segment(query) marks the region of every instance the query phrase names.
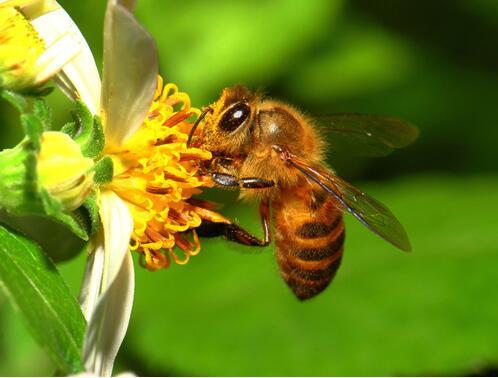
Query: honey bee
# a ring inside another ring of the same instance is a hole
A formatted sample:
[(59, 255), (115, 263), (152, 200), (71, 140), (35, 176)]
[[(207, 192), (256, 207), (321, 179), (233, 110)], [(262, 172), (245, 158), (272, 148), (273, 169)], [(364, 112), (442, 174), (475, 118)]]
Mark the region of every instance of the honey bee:
[[(275, 234), (276, 256), (282, 278), (300, 300), (309, 299), (323, 291), (333, 279), (340, 265), (344, 247), (345, 233), (343, 213), (349, 212), (369, 229), (401, 250), (407, 251), (412, 248), (404, 228), (388, 208), (337, 176), (324, 162), (326, 146), (313, 121), (289, 105), (266, 98), (241, 86), (223, 89), (221, 97), (201, 114), (190, 133), (188, 145), (204, 148), (212, 152), (213, 158), (204, 168), (218, 186), (240, 189), (241, 197), (258, 200), (264, 237), (260, 240), (232, 222), (222, 223), (204, 222), (198, 233), (207, 236), (218, 235), (235, 242), (253, 246), (268, 246), (271, 241), (270, 208), (271, 209)], [(338, 114), (330, 117), (327, 132), (334, 147), (344, 147), (376, 156), (386, 155), (394, 149), (406, 146), (417, 138), (418, 132), (414, 126), (395, 119), (355, 114)], [(196, 127), (203, 120), (202, 131), (196, 134)]]

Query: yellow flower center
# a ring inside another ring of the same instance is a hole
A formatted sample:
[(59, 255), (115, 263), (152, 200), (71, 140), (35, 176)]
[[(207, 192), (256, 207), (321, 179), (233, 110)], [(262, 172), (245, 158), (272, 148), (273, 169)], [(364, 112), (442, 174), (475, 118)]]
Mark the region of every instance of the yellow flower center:
[(211, 158), (211, 152), (199, 148), (187, 147), (188, 134), (193, 124), (192, 119), (200, 114), (199, 110), (190, 106), (190, 100), (187, 94), (179, 91), (175, 84), (166, 84), (163, 89), (163, 80), (159, 77), (155, 98), (144, 122), (136, 133), (118, 150), (106, 151), (113, 159), (115, 172), (110, 188), (126, 202), (131, 210), (134, 220), (131, 249), (142, 253), (144, 265), (151, 270), (168, 267), (171, 257), (177, 264), (184, 264), (200, 251), (200, 244), (195, 229), (205, 219), (217, 222), (229, 222), (214, 211), (208, 202), (190, 197), (201, 192), (200, 187), (212, 186), (209, 178), (202, 174), (200, 167), (201, 162)]

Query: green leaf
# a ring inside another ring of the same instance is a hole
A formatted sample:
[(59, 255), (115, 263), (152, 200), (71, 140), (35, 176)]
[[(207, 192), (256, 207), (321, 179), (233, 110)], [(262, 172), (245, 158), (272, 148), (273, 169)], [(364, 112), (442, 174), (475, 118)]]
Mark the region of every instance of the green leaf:
[[(0, 327), (2, 330), (2, 334), (0, 346), (0, 376), (52, 376), (54, 369), (53, 365), (47, 354), (35, 341), (17, 312), (8, 302), (8, 299), (0, 289)], [(25, 361), (30, 361), (29, 365)]]
[(73, 374), (83, 370), (81, 359), (81, 351), (85, 326), (85, 321), (78, 304), (52, 262), (34, 242), (0, 225), (0, 284), (12, 302), (24, 318), (33, 336), (45, 349), (53, 360), (57, 368), (66, 374)]
[[(74, 258), (80, 254), (86, 255), (83, 250), (86, 242), (69, 231), (66, 225), (52, 218), (40, 215), (34, 215), (18, 216), (10, 214), (8, 212), (0, 210), (0, 224), (5, 224), (39, 245), (52, 261), (57, 264)], [(81, 280), (81, 274), (77, 274), (77, 280)], [(91, 229), (87, 225), (86, 229)], [(88, 224), (87, 218), (84, 219)]]
[[(413, 244), (413, 253), (403, 254), (370, 232), (351, 216), (346, 217), (346, 239), (344, 260), (335, 280), (327, 290), (314, 299), (303, 303), (296, 300), (279, 275), (272, 248), (243, 248), (219, 239), (201, 239), (202, 251), (185, 266), (172, 266), (169, 270), (153, 273), (137, 268), (137, 284), (134, 311), (123, 354), (155, 367), (154, 376), (173, 371), (177, 375), (323, 376), (464, 375), (488, 364), (495, 367), (498, 360), (498, 303), (496, 292), (498, 257), (498, 217), (492, 206), (498, 202), (498, 178), (457, 179), (438, 176), (386, 182), (381, 186), (357, 185), (387, 205), (405, 226)], [(233, 203), (221, 211), (246, 226), (257, 235), (261, 234), (256, 205)], [(145, 327), (151, 316), (155, 316), (154, 327)], [(124, 369), (133, 367), (123, 358)], [(140, 374), (139, 366), (135, 363), (134, 371)]]

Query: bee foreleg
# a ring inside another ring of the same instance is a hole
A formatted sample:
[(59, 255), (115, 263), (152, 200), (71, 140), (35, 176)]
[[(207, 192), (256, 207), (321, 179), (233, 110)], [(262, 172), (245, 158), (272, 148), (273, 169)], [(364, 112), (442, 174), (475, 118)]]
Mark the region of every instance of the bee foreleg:
[(213, 181), (219, 185), (227, 187), (238, 187), (243, 188), (258, 189), (267, 188), (275, 186), (274, 181), (255, 177), (241, 178), (240, 179), (235, 176), (228, 174), (215, 172), (211, 174)]

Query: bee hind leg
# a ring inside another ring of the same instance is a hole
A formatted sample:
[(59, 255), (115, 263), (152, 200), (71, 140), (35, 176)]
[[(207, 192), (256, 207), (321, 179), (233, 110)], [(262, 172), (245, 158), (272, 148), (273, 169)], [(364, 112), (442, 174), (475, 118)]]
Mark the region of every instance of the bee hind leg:
[(269, 206), (267, 202), (263, 201), (260, 205), (260, 212), (264, 235), (263, 239), (260, 239), (252, 235), (247, 231), (235, 224), (231, 223), (220, 223), (209, 221), (203, 221), (201, 225), (196, 229), (199, 236), (209, 237), (222, 236), (226, 239), (243, 245), (252, 246), (258, 246), (262, 247), (267, 246), (271, 243), (271, 236), (269, 214)]

